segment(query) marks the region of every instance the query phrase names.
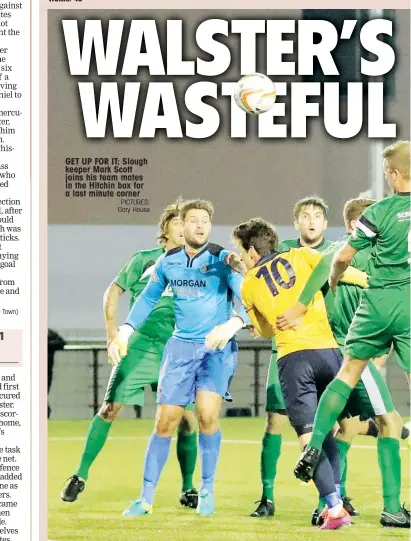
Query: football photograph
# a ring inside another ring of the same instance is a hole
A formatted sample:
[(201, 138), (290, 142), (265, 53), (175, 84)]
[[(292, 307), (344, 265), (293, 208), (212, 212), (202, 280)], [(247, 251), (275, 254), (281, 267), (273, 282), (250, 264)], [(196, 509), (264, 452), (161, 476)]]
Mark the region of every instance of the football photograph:
[(160, 9), (127, 5), (99, 8), (97, 0), (66, 6), (57, 3), (47, 11), (47, 116), (46, 120), (48, 223), (47, 514), (48, 541), (212, 541), (318, 539), (327, 529), (335, 539), (366, 540), (410, 539), (410, 363), (411, 359), (410, 288), (410, 9), (336, 9), (276, 8), (214, 9)]

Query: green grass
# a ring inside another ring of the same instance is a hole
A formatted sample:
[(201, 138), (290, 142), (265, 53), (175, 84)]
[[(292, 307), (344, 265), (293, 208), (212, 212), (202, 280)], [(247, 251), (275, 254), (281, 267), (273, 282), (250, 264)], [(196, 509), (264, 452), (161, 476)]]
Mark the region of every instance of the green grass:
[[(92, 467), (86, 489), (75, 503), (70, 504), (60, 501), (59, 494), (64, 480), (72, 474), (78, 463), (88, 425), (85, 421), (49, 422), (49, 539), (57, 541), (235, 541), (277, 541), (297, 539), (304, 541), (327, 537), (352, 541), (376, 541), (396, 538), (409, 539), (409, 530), (383, 529), (379, 524), (379, 516), (382, 506), (380, 479), (377, 463), (376, 441), (369, 437), (357, 437), (353, 444), (371, 446), (371, 448), (354, 448), (350, 451), (348, 489), (361, 513), (353, 526), (336, 532), (319, 532), (310, 526), (310, 517), (317, 500), (315, 487), (299, 483), (293, 476), (292, 471), (299, 454), (295, 436), (290, 427), (285, 430), (275, 489), (276, 513), (274, 519), (255, 519), (248, 516), (255, 507), (254, 501), (260, 497), (259, 468), (260, 442), (264, 425), (264, 419), (222, 419), (223, 442), (216, 483), (216, 514), (212, 517), (198, 517), (193, 510), (182, 508), (179, 503), (180, 478), (174, 443), (158, 488), (153, 515), (136, 519), (125, 519), (120, 515), (130, 501), (139, 496), (146, 443), (153, 426), (153, 420), (118, 420), (113, 426), (110, 439)], [(403, 481), (402, 500), (409, 502), (409, 450), (405, 447), (402, 451), (403, 467)], [(198, 486), (199, 470), (197, 466), (196, 481)]]

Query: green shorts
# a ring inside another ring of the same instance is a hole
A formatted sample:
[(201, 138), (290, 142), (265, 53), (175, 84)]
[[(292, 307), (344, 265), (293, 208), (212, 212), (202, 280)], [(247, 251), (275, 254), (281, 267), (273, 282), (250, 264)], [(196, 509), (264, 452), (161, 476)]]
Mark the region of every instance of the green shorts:
[(366, 360), (380, 356), (393, 345), (398, 363), (403, 370), (409, 373), (411, 352), (410, 339), (410, 284), (397, 288), (391, 287), (383, 289), (376, 289), (364, 290), (360, 303), (349, 330), (345, 344), (346, 353), (352, 358)]
[[(104, 400), (107, 402), (118, 403), (125, 406), (144, 406), (144, 390), (146, 386), (150, 386), (156, 400), (157, 388), (162, 357), (165, 344), (156, 348), (150, 347), (149, 352), (141, 348), (147, 343), (133, 341), (132, 348), (129, 348), (127, 356), (123, 358), (119, 364), (112, 369)], [(190, 411), (194, 410), (194, 405), (190, 404), (185, 408)]]
[(157, 350), (144, 351), (133, 344), (134, 347), (130, 348), (126, 357), (123, 358), (117, 366), (113, 367), (110, 377), (105, 397), (105, 401), (118, 403), (127, 406), (135, 405), (144, 406), (144, 387), (151, 386), (153, 392), (156, 392), (163, 350), (163, 346)]
[(266, 393), (266, 412), (275, 413), (275, 412), (279, 413), (286, 414), (286, 410), (282, 392), (279, 380), (277, 357), (277, 352), (273, 351), (270, 360), (269, 368), (267, 376)]
[(351, 393), (341, 417), (353, 417), (360, 416), (360, 420), (364, 420), (395, 411), (395, 407), (387, 384), (378, 370), (371, 361), (365, 369), (358, 383)]

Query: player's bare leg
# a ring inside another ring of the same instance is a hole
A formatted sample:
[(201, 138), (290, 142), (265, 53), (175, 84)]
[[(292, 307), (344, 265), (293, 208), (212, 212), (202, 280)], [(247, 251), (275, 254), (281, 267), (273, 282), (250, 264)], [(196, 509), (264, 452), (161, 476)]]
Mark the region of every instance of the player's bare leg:
[(198, 391), (196, 397), (196, 409), (200, 433), (199, 438), (199, 445), (201, 460), (201, 465), (202, 481), (200, 489), (200, 495), (197, 509), (197, 513), (201, 515), (211, 515), (214, 511), (214, 481), (221, 445), (221, 432), (219, 424), (219, 418), (222, 402), (222, 398), (219, 394), (209, 391)]
[(274, 498), (274, 493), (273, 489), (278, 459), (280, 455), (281, 447), (281, 437), (284, 426), (288, 419), (287, 415), (276, 412), (267, 412), (267, 416), (260, 461), (261, 469), (261, 479), (263, 487), (262, 497), (256, 510), (250, 515), (253, 517), (266, 517), (273, 516), (275, 511)]
[(89, 469), (103, 447), (106, 441), (113, 421), (115, 420), (122, 408), (122, 404), (109, 402), (104, 401), (99, 411), (92, 421), (89, 428), (83, 452), (79, 466), (77, 470), (73, 476), (69, 478), (61, 492), (61, 499), (66, 502), (74, 502), (78, 496), (85, 488), (85, 483), (88, 478)]
[(177, 448), (177, 457), (179, 462), (182, 475), (182, 488), (180, 496), (180, 504), (193, 509), (197, 507), (198, 501), (198, 494), (193, 484), (193, 475), (195, 467), (197, 455), (197, 422), (193, 411), (184, 410), (183, 416), (178, 427)]
[(377, 368), (377, 369), (381, 371), (383, 369), (388, 355), (386, 354), (385, 354), (381, 356), (373, 359), (372, 361)]
[(172, 437), (184, 414), (184, 408), (178, 406), (172, 405), (158, 404), (156, 413), (155, 424), (155, 432), (159, 437), (168, 438)]

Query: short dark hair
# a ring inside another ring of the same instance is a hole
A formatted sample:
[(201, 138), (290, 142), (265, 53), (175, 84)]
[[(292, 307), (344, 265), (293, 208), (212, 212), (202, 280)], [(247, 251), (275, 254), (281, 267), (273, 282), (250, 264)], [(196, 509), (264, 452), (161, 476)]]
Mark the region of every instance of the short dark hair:
[(295, 220), (298, 220), (299, 216), (304, 209), (311, 206), (317, 208), (321, 210), (325, 218), (327, 218), (328, 210), (328, 206), (322, 198), (318, 196), (309, 196), (300, 200), (294, 205), (294, 209), (293, 211)]
[(261, 218), (254, 218), (238, 225), (233, 230), (233, 237), (241, 242), (242, 247), (247, 251), (252, 246), (260, 256), (264, 256), (270, 254), (278, 248), (278, 236), (274, 226), (268, 222)]

